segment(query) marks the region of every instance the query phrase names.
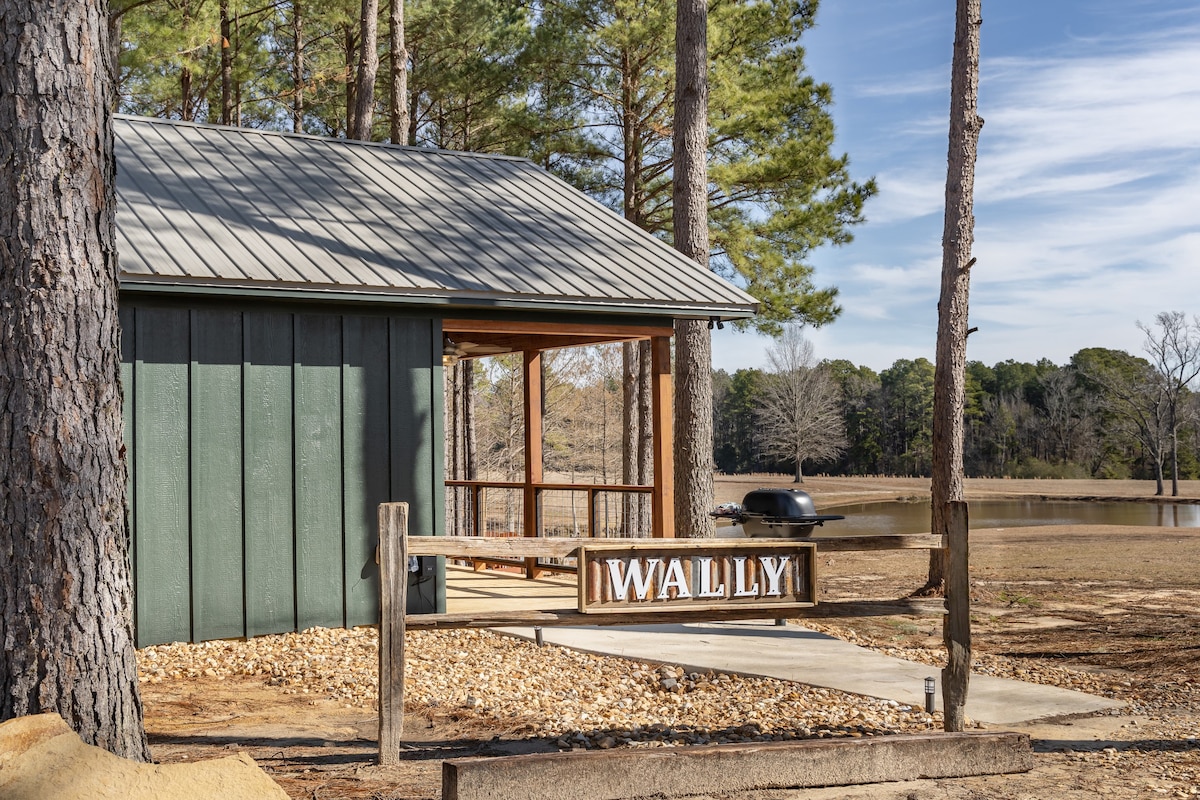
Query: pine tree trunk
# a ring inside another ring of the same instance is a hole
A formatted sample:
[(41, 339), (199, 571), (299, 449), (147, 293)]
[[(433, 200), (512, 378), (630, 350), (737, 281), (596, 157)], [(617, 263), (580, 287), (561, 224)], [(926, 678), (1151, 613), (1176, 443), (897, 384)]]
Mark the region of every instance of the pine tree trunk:
[(293, 124), (292, 128), (294, 133), (304, 133), (303, 123), (304, 115), (304, 57), (303, 18), (300, 0), (293, 0), (292, 11), (292, 27), (293, 47), (292, 68), (293, 90), (292, 116)]
[(100, 2), (0, 2), (3, 51), (0, 79), (0, 127), (4, 132), (4, 156), (0, 161), (0, 382), (0, 551), (4, 555), (0, 588), (0, 719), (57, 711), (87, 741), (133, 759), (148, 760), (133, 644), (132, 602), (126, 521), (117, 300), (117, 263), (114, 239), (113, 82), (106, 13)]
[(391, 0), (391, 12), (389, 22), (390, 52), (390, 82), (391, 98), (390, 141), (394, 144), (409, 144), (410, 117), (408, 107), (408, 72), (407, 67), (408, 55), (405, 43), (404, 12), (404, 0)]
[[(707, 214), (707, 9), (706, 0), (676, 0), (676, 95), (674, 125), (674, 179), (673, 220), (675, 248), (707, 269), (709, 257)], [(709, 512), (713, 504), (713, 445), (711, 337), (705, 320), (677, 320), (675, 326), (676, 345), (674, 418), (675, 430), (675, 523), (677, 536), (692, 538), (715, 537), (715, 527)]]
[[(950, 129), (944, 223), (942, 279), (939, 312), (934, 398), (931, 532), (946, 535), (946, 503), (964, 499), (963, 454), (966, 354), (970, 266), (973, 241), (973, 182), (978, 140), (983, 121), (977, 116), (980, 0), (958, 0), (957, 25), (952, 73)], [(931, 551), (926, 589), (935, 592), (945, 586), (946, 552), (935, 550)]]
[[(952, 74), (950, 125), (942, 274), (935, 374), (932, 482), (932, 533), (946, 537), (947, 548), (931, 552), (928, 587), (945, 586), (951, 612), (943, 624), (948, 651), (948, 666), (943, 670), (944, 726), (947, 731), (962, 731), (965, 723), (964, 709), (970, 661), (969, 608), (966, 549), (968, 537), (964, 498), (963, 459), (965, 389), (969, 286), (973, 237), (973, 188), (975, 163), (982, 120), (977, 114), (979, 52), (981, 16), (980, 0), (958, 0)], [(951, 566), (956, 565), (956, 574), (948, 573)]]
[(358, 67), (356, 76), (355, 109), (352, 128), (348, 137), (365, 141), (370, 141), (373, 122), (374, 92), (378, 68), (377, 34), (378, 20), (378, 0), (362, 0), (360, 26)]
[(356, 115), (357, 108), (356, 99), (357, 74), (356, 70), (358, 58), (358, 41), (355, 31), (355, 26), (348, 24), (343, 25), (345, 70), (346, 79), (345, 86), (345, 130), (347, 138), (355, 138), (352, 133), (357, 130)]
[(234, 117), (234, 106), (232, 73), (231, 24), (228, 0), (222, 0), (219, 4), (220, 28), (220, 38), (221, 111), (220, 120), (221, 125), (232, 125)]

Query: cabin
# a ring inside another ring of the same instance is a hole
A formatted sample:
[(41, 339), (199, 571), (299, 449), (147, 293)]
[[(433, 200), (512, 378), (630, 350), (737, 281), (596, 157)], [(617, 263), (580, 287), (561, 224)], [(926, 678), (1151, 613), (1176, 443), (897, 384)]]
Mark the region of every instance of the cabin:
[[(655, 536), (671, 536), (669, 339), (675, 319), (730, 320), (752, 316), (754, 299), (527, 160), (122, 116), (115, 118), (122, 371), (138, 645), (252, 636), (322, 626), (347, 627), (379, 621), (376, 509), (381, 502), (408, 501), (412, 536), (445, 534), (443, 366), (474, 353), (522, 352), (525, 364), (527, 453), (524, 481), (524, 535), (537, 535), (538, 496), (546, 488), (539, 461), (540, 353), (558, 347), (639, 339), (655, 343), (656, 479), (651, 489)], [(444, 560), (428, 556), (409, 575), (409, 611), (440, 613), (445, 607)]]

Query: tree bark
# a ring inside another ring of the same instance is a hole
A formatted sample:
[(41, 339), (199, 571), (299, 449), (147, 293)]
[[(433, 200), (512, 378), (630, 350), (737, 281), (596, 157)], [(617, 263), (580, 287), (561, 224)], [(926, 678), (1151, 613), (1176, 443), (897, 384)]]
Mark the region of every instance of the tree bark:
[(132, 600), (126, 516), (117, 301), (117, 256), (114, 243), (113, 74), (104, 4), (87, 0), (12, 1), (0, 3), (3, 54), (0, 66), (0, 129), (4, 130), (0, 163), (0, 466), (0, 552), (5, 553), (0, 590), (0, 719), (47, 712), (59, 713), (85, 740), (128, 758), (148, 760), (133, 643)]
[[(709, 258), (709, 239), (707, 219), (707, 111), (708, 93), (707, 70), (707, 0), (676, 0), (676, 88), (673, 149), (674, 165), (673, 227), (675, 248), (707, 269)], [(675, 326), (676, 349), (675, 410), (675, 506), (677, 535), (690, 538), (715, 537), (714, 520), (709, 516), (713, 503), (713, 448), (711, 340), (706, 320), (677, 320)]]
[(303, 18), (300, 0), (293, 0), (292, 11), (292, 32), (293, 44), (292, 67), (293, 88), (292, 117), (293, 124), (292, 129), (294, 133), (304, 133), (303, 123), (305, 106), (304, 101), (304, 53)]
[(408, 55), (405, 43), (404, 12), (404, 0), (391, 0), (391, 10), (389, 22), (390, 54), (390, 104), (391, 108), (390, 139), (393, 144), (410, 144), (410, 119), (408, 105), (408, 71), (407, 67)]
[(220, 38), (221, 108), (220, 121), (221, 125), (232, 125), (234, 117), (233, 83), (232, 76), (231, 24), (228, 0), (222, 0), (219, 4), (220, 28)]
[[(980, 10), (980, 0), (958, 0), (952, 75), (948, 166), (945, 200), (942, 277), (939, 310), (934, 398), (931, 532), (940, 535), (946, 534), (946, 503), (964, 499), (963, 466), (963, 422), (970, 267), (973, 238), (973, 188), (978, 139), (983, 122), (977, 114)], [(944, 588), (947, 552), (934, 550), (930, 554), (927, 590)]]
[(373, 121), (374, 93), (379, 61), (377, 48), (378, 0), (362, 0), (360, 21), (359, 52), (356, 80), (355, 105), (352, 128), (348, 137), (365, 141), (370, 141)]
[(353, 133), (356, 129), (356, 115), (357, 105), (356, 100), (358, 48), (358, 39), (356, 33), (356, 27), (352, 24), (345, 24), (343, 27), (345, 70), (346, 79), (345, 86), (345, 131), (347, 137), (354, 138)]
[[(932, 481), (932, 533), (947, 537), (947, 549), (931, 551), (928, 587), (940, 585), (956, 592), (967, 591), (966, 575), (949, 575), (948, 567), (966, 572), (967, 515), (950, 512), (964, 502), (963, 447), (969, 284), (973, 238), (973, 184), (978, 141), (982, 120), (977, 114), (981, 0), (958, 0), (952, 72), (950, 123), (943, 257), (935, 374)], [(951, 646), (945, 675), (960, 676), (969, 673), (970, 651), (968, 635), (966, 645)], [(963, 717), (961, 706), (945, 709), (945, 730), (962, 731)], [(946, 697), (965, 704), (965, 682), (960, 692), (956, 687), (942, 687)], [(952, 597), (951, 602), (966, 603), (966, 598)], [(948, 644), (952, 635), (945, 627)], [(959, 546), (965, 553), (951, 552)]]

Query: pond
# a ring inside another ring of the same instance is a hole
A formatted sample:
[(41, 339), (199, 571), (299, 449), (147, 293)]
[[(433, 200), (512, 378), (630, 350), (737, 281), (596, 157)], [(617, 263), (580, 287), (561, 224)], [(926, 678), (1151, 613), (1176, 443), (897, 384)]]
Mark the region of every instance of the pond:
[[(1045, 500), (989, 500), (969, 502), (970, 528), (975, 529), (1037, 526), (1044, 525), (1119, 525), (1200, 528), (1200, 504)], [(816, 536), (853, 536), (927, 533), (930, 529), (930, 506), (928, 502), (877, 502), (821, 508), (818, 513), (843, 514), (846, 520), (830, 522), (815, 531)]]

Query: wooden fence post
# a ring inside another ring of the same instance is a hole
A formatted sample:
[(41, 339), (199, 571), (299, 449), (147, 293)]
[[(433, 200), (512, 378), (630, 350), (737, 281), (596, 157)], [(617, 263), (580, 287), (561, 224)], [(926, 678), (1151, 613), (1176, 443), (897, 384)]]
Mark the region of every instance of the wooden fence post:
[(946, 578), (946, 600), (947, 614), (943, 622), (943, 636), (948, 655), (947, 665), (942, 671), (942, 687), (944, 718), (944, 730), (948, 732), (962, 732), (965, 726), (965, 707), (970, 673), (971, 655), (968, 531), (968, 507), (965, 501), (951, 501), (946, 504), (948, 562)]
[(403, 732), (405, 645), (405, 621), (408, 574), (407, 540), (408, 522), (408, 503), (382, 503), (378, 506), (380, 579), (379, 669), (378, 680), (379, 734), (379, 763), (383, 766), (398, 765)]

